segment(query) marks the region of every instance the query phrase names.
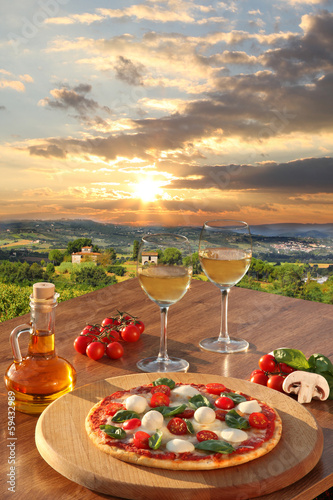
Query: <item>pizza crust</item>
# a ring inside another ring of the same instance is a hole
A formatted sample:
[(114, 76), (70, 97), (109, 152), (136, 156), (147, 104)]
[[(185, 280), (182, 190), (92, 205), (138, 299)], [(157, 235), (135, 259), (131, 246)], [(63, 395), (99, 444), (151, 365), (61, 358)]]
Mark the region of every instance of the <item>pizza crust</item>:
[(276, 416), (274, 421), (275, 423), (274, 431), (269, 440), (265, 441), (257, 448), (246, 453), (240, 454), (227, 455), (221, 454), (218, 460), (208, 456), (199, 460), (183, 460), (179, 458), (173, 460), (149, 457), (135, 453), (134, 451), (124, 450), (110, 444), (106, 444), (100, 434), (95, 431), (91, 417), (99, 408), (103, 404), (103, 400), (93, 406), (87, 416), (85, 422), (85, 428), (89, 437), (97, 448), (101, 451), (108, 454), (117, 459), (128, 463), (155, 468), (174, 470), (208, 470), (225, 468), (240, 465), (255, 460), (271, 451), (278, 443), (281, 437), (282, 431), (282, 421), (275, 409), (274, 411)]

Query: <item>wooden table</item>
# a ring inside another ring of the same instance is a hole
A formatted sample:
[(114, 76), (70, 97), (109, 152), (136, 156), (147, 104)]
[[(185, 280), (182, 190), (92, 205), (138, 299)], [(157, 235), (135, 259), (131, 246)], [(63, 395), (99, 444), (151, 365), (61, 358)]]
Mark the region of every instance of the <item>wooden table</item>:
[[(307, 357), (318, 351), (333, 359), (332, 327), (333, 321), (333, 306), (295, 299), (239, 288), (231, 289), (229, 304), (229, 330), (231, 335), (245, 338), (251, 343), (248, 352), (228, 355), (215, 354), (200, 349), (197, 342), (204, 337), (217, 335), (220, 321), (220, 297), (217, 288), (210, 283), (193, 280), (189, 291), (181, 301), (170, 308), (168, 352), (189, 360), (191, 372), (214, 374), (246, 379), (257, 366), (259, 358), (264, 354), (278, 347), (289, 347), (301, 349)], [(136, 362), (143, 357), (157, 354), (159, 346), (160, 322), (159, 309), (142, 292), (136, 279), (132, 279), (59, 304), (56, 314), (56, 349), (58, 354), (64, 357), (74, 365), (77, 371), (77, 387), (114, 376), (120, 376), (138, 372)], [(8, 492), (7, 475), (10, 471), (8, 461), (9, 454), (6, 418), (2, 418), (1, 441), (1, 498), (48, 500), (49, 498), (90, 500), (100, 498), (115, 498), (91, 491), (67, 479), (55, 471), (45, 462), (36, 449), (34, 434), (37, 417), (16, 412), (15, 420), (16, 428), (15, 459), (15, 493)], [(105, 357), (97, 362), (77, 353), (73, 347), (73, 341), (87, 322), (100, 323), (104, 317), (115, 314), (117, 309), (130, 312), (144, 321), (147, 328), (138, 343), (126, 344), (126, 354), (122, 359), (113, 361)], [(259, 497), (263, 500), (309, 500), (333, 486), (333, 401), (315, 402), (306, 405), (322, 428), (324, 436), (324, 448), (322, 456), (315, 468), (302, 479), (283, 490)], [(0, 336), (2, 344), (1, 369), (3, 374), (13, 359), (8, 339), (10, 332), (15, 326), (29, 321), (29, 315), (0, 323)], [(7, 417), (7, 392), (2, 382), (1, 397), (1, 415)], [(20, 340), (23, 353), (26, 338)]]

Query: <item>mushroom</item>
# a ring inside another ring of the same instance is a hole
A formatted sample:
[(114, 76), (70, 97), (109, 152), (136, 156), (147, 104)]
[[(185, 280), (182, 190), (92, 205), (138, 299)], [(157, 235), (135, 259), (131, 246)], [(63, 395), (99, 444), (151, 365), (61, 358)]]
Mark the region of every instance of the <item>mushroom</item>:
[(299, 371), (294, 371), (285, 378), (282, 388), (287, 393), (294, 393), (298, 395), (298, 403), (308, 403), (313, 399), (327, 400), (330, 390), (327, 380), (321, 375), (314, 373)]

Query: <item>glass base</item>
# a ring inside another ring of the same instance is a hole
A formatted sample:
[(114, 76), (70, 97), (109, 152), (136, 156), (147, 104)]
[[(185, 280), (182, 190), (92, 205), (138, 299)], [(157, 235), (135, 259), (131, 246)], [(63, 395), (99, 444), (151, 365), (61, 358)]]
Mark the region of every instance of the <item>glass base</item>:
[(140, 360), (137, 364), (137, 367), (141, 370), (145, 372), (187, 372), (189, 367), (189, 363), (185, 360), (178, 358), (172, 357), (167, 360), (160, 359), (156, 357), (151, 357)]
[(245, 351), (249, 347), (249, 343), (242, 339), (234, 338), (230, 338), (230, 340), (220, 340), (215, 337), (211, 338), (206, 338), (199, 342), (200, 347), (206, 350), (221, 353), (232, 353)]

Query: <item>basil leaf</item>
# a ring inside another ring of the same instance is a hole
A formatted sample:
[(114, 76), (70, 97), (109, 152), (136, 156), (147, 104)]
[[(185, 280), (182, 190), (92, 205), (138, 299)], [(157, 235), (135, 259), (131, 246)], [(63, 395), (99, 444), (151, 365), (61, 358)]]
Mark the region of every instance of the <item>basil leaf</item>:
[(162, 435), (163, 435), (161, 431), (158, 431), (150, 437), (148, 441), (149, 445), (150, 448), (156, 450), (160, 447), (162, 440)]
[(229, 398), (236, 403), (238, 403), (243, 402), (248, 400), (242, 395), (234, 393), (224, 392), (220, 394), (220, 397), (227, 397)]
[(300, 351), (295, 349), (278, 349), (274, 351), (274, 357), (279, 363), (283, 362), (295, 369), (298, 370), (308, 371), (310, 367), (309, 363), (306, 358), (304, 354)]
[(189, 399), (189, 406), (193, 409), (197, 409), (203, 406), (206, 406), (214, 409), (214, 407), (210, 401), (204, 396), (200, 394), (198, 394)]
[(236, 410), (230, 410), (225, 416), (225, 421), (229, 427), (240, 429), (246, 429), (250, 427), (250, 425), (248, 421), (243, 417), (238, 414)]
[(187, 407), (186, 404), (183, 404), (176, 407), (174, 407), (162, 406), (156, 407), (153, 409), (159, 412), (165, 417), (176, 415), (183, 412), (186, 408)]
[(313, 354), (308, 360), (309, 366), (310, 364), (310, 369), (315, 371), (316, 373), (321, 374), (325, 372), (331, 373), (333, 376), (333, 365), (329, 359), (323, 355), (321, 354)]
[(115, 413), (111, 420), (114, 422), (120, 423), (130, 419), (133, 418), (140, 418), (140, 416), (136, 412), (128, 410), (120, 410)]
[(184, 421), (186, 422), (187, 429), (190, 434), (195, 434), (195, 431), (191, 422), (191, 421), (185, 418), (184, 417)]
[(236, 450), (232, 447), (232, 445), (224, 441), (211, 440), (208, 440), (197, 443), (195, 446), (196, 449), (215, 452), (215, 453), (228, 454), (229, 454)]
[(172, 379), (166, 378), (161, 377), (154, 381), (153, 384), (155, 386), (161, 385), (165, 385), (169, 386), (171, 390), (174, 389), (175, 385), (176, 385), (174, 381)]
[(104, 431), (107, 435), (113, 438), (120, 439), (121, 439), (125, 438), (127, 434), (126, 433), (122, 428), (110, 425), (100, 425), (100, 429)]

